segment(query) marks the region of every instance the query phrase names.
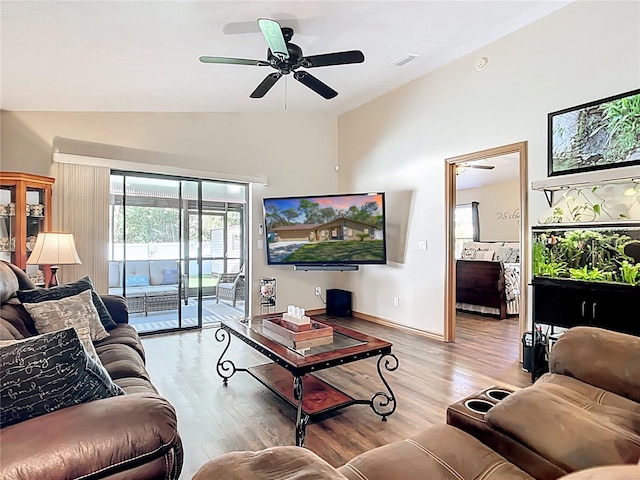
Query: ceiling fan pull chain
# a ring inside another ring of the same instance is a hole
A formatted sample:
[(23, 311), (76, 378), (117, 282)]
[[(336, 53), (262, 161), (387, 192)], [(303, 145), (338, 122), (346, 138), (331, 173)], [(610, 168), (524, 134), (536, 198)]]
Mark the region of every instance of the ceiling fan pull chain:
[(285, 112), (287, 110), (287, 106), (288, 82), (288, 76), (285, 76), (284, 91), (285, 91), (284, 100), (284, 108)]

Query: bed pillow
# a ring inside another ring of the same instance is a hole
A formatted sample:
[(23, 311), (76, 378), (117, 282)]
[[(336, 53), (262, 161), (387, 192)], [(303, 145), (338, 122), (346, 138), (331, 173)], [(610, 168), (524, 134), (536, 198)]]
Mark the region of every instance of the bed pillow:
[(87, 290), (91, 290), (91, 295), (92, 301), (99, 315), (100, 321), (105, 330), (109, 330), (113, 328), (117, 325), (109, 313), (101, 298), (94, 290), (93, 285), (88, 276), (74, 282), (51, 288), (41, 288), (29, 290), (23, 290), (16, 292), (19, 300), (23, 303), (37, 303), (42, 301), (57, 300), (66, 297), (76, 295), (81, 292)]
[(495, 260), (500, 261), (504, 263), (515, 263), (519, 262), (519, 250), (520, 249), (516, 248), (503, 247), (498, 249), (496, 253)]
[(69, 327), (75, 328), (78, 336), (91, 357), (98, 361), (99, 359), (93, 345), (91, 325), (100, 324), (97, 312), (91, 300), (91, 293), (88, 289), (77, 295), (56, 300), (52, 300), (35, 303), (22, 303), (31, 317), (38, 333), (42, 334), (60, 330)]
[(77, 404), (124, 394), (123, 390), (113, 382), (105, 368), (88, 356), (73, 327), (21, 340), (0, 342), (0, 428)]
[(498, 248), (503, 246), (503, 242), (482, 242), (471, 241), (463, 243), (463, 248), (474, 248), (482, 250), (494, 250), (494, 251)]
[(476, 248), (464, 248), (461, 253), (461, 259), (468, 260), (493, 260), (495, 251), (491, 250)]
[(486, 260), (490, 261), (494, 259), (494, 254), (496, 253), (492, 250), (478, 250), (476, 253), (475, 259), (480, 260)]
[(478, 249), (476, 248), (463, 248), (460, 258), (464, 260), (471, 260), (475, 259), (476, 253), (477, 255)]

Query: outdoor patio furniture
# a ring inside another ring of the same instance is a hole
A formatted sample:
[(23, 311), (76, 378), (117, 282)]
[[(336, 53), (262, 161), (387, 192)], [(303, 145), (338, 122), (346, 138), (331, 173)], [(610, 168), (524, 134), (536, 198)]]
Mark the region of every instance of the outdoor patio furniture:
[(180, 282), (179, 265), (178, 260), (149, 260), (145, 261), (126, 261), (126, 276), (124, 280), (126, 291), (122, 287), (124, 270), (122, 261), (109, 261), (109, 294), (121, 295), (126, 292), (130, 313), (142, 313), (146, 316), (149, 312), (171, 310), (177, 309), (179, 300), (183, 300), (186, 306), (188, 302), (187, 288), (188, 280), (187, 274), (182, 274), (182, 282)]
[(216, 291), (216, 303), (219, 303), (219, 300), (227, 300), (232, 302), (233, 307), (235, 307), (238, 300), (245, 300), (245, 280), (243, 271), (236, 273), (227, 273), (219, 274), (219, 282)]

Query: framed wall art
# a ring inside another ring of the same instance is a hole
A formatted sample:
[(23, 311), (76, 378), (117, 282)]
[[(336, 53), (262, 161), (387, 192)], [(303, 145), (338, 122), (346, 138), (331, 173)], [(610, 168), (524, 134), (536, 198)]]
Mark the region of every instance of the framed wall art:
[(640, 164), (640, 89), (554, 112), (548, 114), (548, 176), (554, 176)]

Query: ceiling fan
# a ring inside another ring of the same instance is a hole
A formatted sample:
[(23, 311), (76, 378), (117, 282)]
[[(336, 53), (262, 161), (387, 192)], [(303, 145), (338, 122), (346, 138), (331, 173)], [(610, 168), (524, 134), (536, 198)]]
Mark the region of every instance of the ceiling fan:
[(262, 98), (275, 84), (283, 75), (287, 75), (293, 72), (293, 78), (309, 88), (326, 99), (332, 99), (339, 94), (330, 87), (306, 71), (298, 71), (299, 67), (305, 69), (318, 67), (360, 63), (364, 62), (364, 54), (358, 50), (345, 51), (308, 56), (304, 56), (301, 47), (289, 42), (294, 34), (293, 29), (286, 27), (282, 27), (275, 20), (260, 18), (258, 24), (268, 45), (267, 60), (258, 60), (222, 57), (202, 56), (198, 59), (204, 63), (263, 66), (273, 67), (277, 72), (270, 73), (257, 87), (251, 94), (249, 98)]
[(481, 165), (465, 163), (461, 163), (456, 165), (456, 175), (458, 175), (462, 173), (468, 169), (471, 168), (490, 170), (495, 168), (495, 166), (493, 165)]

